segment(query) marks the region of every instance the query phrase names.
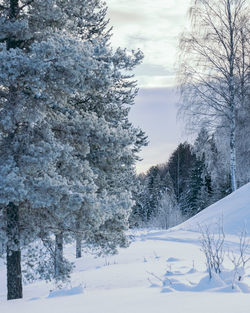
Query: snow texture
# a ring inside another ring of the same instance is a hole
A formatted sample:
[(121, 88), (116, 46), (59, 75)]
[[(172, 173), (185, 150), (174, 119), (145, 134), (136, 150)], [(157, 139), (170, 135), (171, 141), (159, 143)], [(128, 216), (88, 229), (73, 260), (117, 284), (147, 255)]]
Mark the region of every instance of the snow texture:
[[(219, 219), (223, 211), (224, 226), (227, 246), (237, 254), (238, 250), (238, 232), (249, 219), (250, 211), (250, 184), (247, 184), (231, 195), (206, 209), (193, 218), (178, 226), (169, 230), (137, 230), (131, 231), (130, 235), (132, 242), (129, 248), (119, 250), (119, 254), (114, 256), (97, 258), (87, 251), (83, 254), (83, 258), (75, 260), (75, 270), (72, 276), (71, 285), (63, 286), (60, 290), (51, 284), (40, 282), (29, 284), (24, 287), (24, 300), (5, 301), (5, 272), (4, 261), (0, 262), (0, 312), (13, 313), (41, 313), (45, 312), (66, 313), (163, 313), (167, 311), (173, 313), (248, 313), (250, 305), (250, 270), (246, 268), (245, 278), (232, 289), (231, 282), (233, 266), (228, 258), (225, 259), (223, 272), (209, 280), (204, 257), (201, 252), (197, 224), (209, 226)], [(70, 261), (74, 260), (74, 246), (69, 245), (65, 249), (65, 253)], [(249, 224), (245, 224), (249, 234), (250, 229)]]
[(250, 233), (250, 182), (228, 196), (205, 209), (201, 212), (196, 215), (180, 225), (173, 229), (178, 230), (199, 231), (199, 224), (202, 225), (206, 224), (209, 225), (214, 225), (219, 222), (219, 220), (223, 221), (224, 229), (227, 234), (232, 234), (236, 235), (240, 233), (245, 226), (249, 235)]

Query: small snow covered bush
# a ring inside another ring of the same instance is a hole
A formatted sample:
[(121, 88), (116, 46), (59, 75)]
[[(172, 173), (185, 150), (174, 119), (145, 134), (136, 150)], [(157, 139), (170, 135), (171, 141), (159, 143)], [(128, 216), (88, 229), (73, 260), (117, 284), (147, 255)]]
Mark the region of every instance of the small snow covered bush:
[(237, 283), (242, 281), (245, 275), (246, 265), (250, 260), (250, 256), (248, 255), (249, 245), (249, 240), (245, 228), (241, 233), (239, 237), (238, 254), (234, 251), (228, 251), (227, 255), (229, 259), (233, 265), (233, 271), (224, 270), (222, 273), (225, 254), (226, 249), (224, 244), (225, 242), (225, 235), (222, 221), (216, 224), (217, 228), (213, 232), (206, 224), (204, 227), (200, 227), (201, 239), (200, 237), (201, 249), (205, 256), (207, 269), (209, 276), (210, 280), (215, 274), (224, 274), (222, 276), (226, 274), (231, 277), (232, 289), (235, 289)]
[(249, 238), (247, 236), (247, 232), (245, 228), (241, 233), (239, 237), (239, 241), (238, 254), (236, 255), (233, 250), (228, 252), (228, 257), (231, 261), (234, 267), (233, 272), (234, 272), (232, 280), (232, 289), (234, 289), (237, 281), (242, 281), (245, 275), (246, 266), (249, 261), (250, 261), (250, 257), (248, 253), (250, 246)]
[(224, 246), (225, 236), (222, 222), (217, 224), (217, 229), (216, 233), (211, 231), (207, 225), (203, 227), (200, 226), (200, 230), (201, 236), (200, 240), (201, 246), (201, 251), (205, 254), (207, 268), (209, 275), (210, 279), (212, 278), (212, 274), (213, 272), (217, 273), (221, 273), (223, 261), (224, 261), (225, 251)]

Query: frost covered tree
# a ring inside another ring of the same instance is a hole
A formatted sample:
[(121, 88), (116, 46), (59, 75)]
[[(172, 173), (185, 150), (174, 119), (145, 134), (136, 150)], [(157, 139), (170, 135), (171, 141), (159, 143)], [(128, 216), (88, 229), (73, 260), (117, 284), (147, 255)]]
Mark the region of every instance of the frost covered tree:
[[(71, 99), (71, 103), (76, 109), (81, 111), (83, 118), (87, 115), (93, 116), (97, 126), (93, 127), (89, 136), (89, 151), (87, 159), (95, 175), (95, 183), (97, 187), (97, 197), (103, 205), (103, 211), (109, 212), (110, 217), (100, 229), (102, 234), (97, 229), (91, 234), (95, 237), (84, 238), (79, 232), (76, 237), (76, 256), (81, 258), (81, 253), (82, 239), (95, 246), (97, 242), (102, 242), (102, 249), (111, 252), (116, 251), (113, 247), (116, 241), (117, 245), (122, 245), (126, 244), (126, 239), (123, 232), (127, 226), (129, 212), (128, 208), (132, 205), (132, 201), (135, 185), (135, 180), (134, 163), (138, 159), (136, 155), (143, 145), (147, 144), (146, 136), (141, 130), (132, 126), (128, 119), (129, 107), (134, 104), (134, 99), (137, 94), (136, 82), (133, 79), (132, 71), (135, 66), (140, 63), (143, 57), (141, 51), (134, 51), (128, 52), (124, 49), (119, 48), (114, 51), (109, 49), (111, 33), (106, 20), (106, 16), (107, 6), (101, 1), (90, 1), (91, 5), (87, 13), (84, 13), (84, 17), (88, 22), (85, 31), (80, 33), (89, 40), (101, 42), (101, 51), (100, 60), (108, 63), (111, 69), (111, 74), (109, 77), (109, 86), (104, 90), (98, 85), (84, 93), (75, 95), (75, 97)], [(79, 210), (76, 220), (76, 230), (81, 228), (82, 223), (86, 224), (86, 218), (83, 216), (84, 206)], [(105, 228), (105, 237), (102, 229)], [(102, 238), (102, 240), (96, 240), (96, 238)], [(115, 231), (114, 225), (117, 226)], [(110, 245), (112, 240), (112, 248)]]
[[(56, 138), (54, 124), (65, 121), (67, 112), (63, 111), (67, 100), (73, 93), (83, 91), (88, 87), (86, 83), (87, 76), (86, 67), (95, 62), (93, 45), (78, 38), (72, 39), (72, 33), (66, 32), (70, 21), (65, 11), (53, 1), (49, 2), (33, 1), (13, 1), (4, 1), (1, 7), (1, 46), (0, 50), (1, 66), (1, 154), (0, 158), (1, 192), (0, 202), (5, 218), (6, 232), (8, 299), (18, 298), (22, 297), (21, 272), (21, 246), (41, 231), (37, 226), (37, 216), (43, 220), (40, 226), (50, 224), (55, 225), (50, 213), (57, 209), (62, 207), (62, 202), (79, 206), (84, 196), (84, 185), (75, 182), (73, 186), (58, 171), (58, 161), (67, 155), (72, 159), (71, 152), (71, 147), (61, 144)], [(72, 68), (72, 64), (82, 64)], [(81, 163), (82, 172), (84, 167)]]
[[(240, 110), (238, 111), (237, 118), (236, 138), (237, 150), (237, 157), (238, 163), (237, 180), (240, 186), (250, 182), (250, 98), (244, 102), (246, 105)], [(249, 87), (248, 92), (250, 92), (250, 79), (249, 82)]]
[(135, 203), (130, 218), (130, 227), (155, 227), (168, 228), (179, 223), (182, 217), (177, 202), (172, 179), (170, 175), (166, 164), (161, 164), (150, 168), (146, 174), (140, 174), (137, 178), (139, 189), (135, 193)]
[(249, 68), (249, 4), (247, 0), (194, 0), (190, 9), (191, 22), (191, 29), (183, 34), (180, 43), (180, 48), (181, 54), (179, 66), (179, 81), (183, 101), (180, 105), (180, 109), (184, 116), (190, 120), (193, 126), (197, 126), (206, 125), (215, 129), (217, 125), (226, 119), (228, 127), (227, 130), (229, 135), (231, 188), (233, 191), (237, 188), (236, 173), (236, 134), (237, 110), (241, 108), (245, 101), (246, 97)]
[(156, 226), (164, 229), (168, 229), (177, 225), (183, 221), (183, 216), (180, 210), (176, 200), (175, 195), (171, 190), (167, 188), (165, 192), (159, 202), (158, 213), (153, 222), (154, 226)]
[(167, 229), (171, 227), (175, 226), (183, 221), (183, 216), (177, 202), (176, 196), (174, 190), (173, 183), (169, 173), (168, 170), (164, 169), (164, 176), (165, 188), (162, 189), (161, 196), (157, 204), (157, 209), (151, 219), (150, 224), (152, 226), (161, 227), (159, 228)]
[[(123, 233), (132, 203), (130, 190), (122, 189), (122, 183), (128, 180), (140, 145), (137, 141), (140, 131), (132, 127), (125, 118), (117, 121), (115, 114), (112, 122), (100, 114), (106, 108), (101, 95), (112, 89), (115, 80), (119, 84), (123, 69), (132, 69), (141, 59), (141, 52), (135, 52), (129, 55), (121, 49), (114, 52), (104, 41), (93, 34), (106, 25), (104, 21), (98, 25), (93, 25), (91, 19), (97, 15), (102, 16), (106, 12), (100, 2), (75, 0), (71, 1), (55, 0), (48, 1), (34, 0), (8, 0), (1, 1), (0, 12), (0, 133), (0, 193), (1, 215), (1, 235), (7, 250), (7, 269), (8, 299), (22, 298), (21, 249), (38, 238), (49, 238), (51, 234), (55, 234), (55, 274), (60, 276), (60, 263), (62, 259), (63, 238), (67, 233), (76, 234), (76, 224), (79, 219), (81, 223), (77, 231), (87, 242), (107, 250), (114, 250), (119, 242), (116, 237), (120, 238), (120, 244), (125, 238)], [(95, 93), (96, 101), (91, 103), (103, 109), (87, 110), (86, 96)], [(78, 105), (77, 99), (85, 99), (85, 104)], [(118, 187), (114, 186), (120, 178), (121, 182)], [(113, 102), (108, 102), (111, 107)], [(96, 156), (98, 161), (93, 161)]]
[(152, 166), (148, 171), (146, 175), (145, 183), (146, 185), (145, 195), (146, 199), (144, 208), (145, 212), (146, 221), (149, 221), (153, 219), (157, 214), (160, 199), (161, 199), (163, 191), (165, 191), (166, 186), (163, 181), (161, 175), (161, 171), (160, 166)]
[[(250, 181), (250, 165), (249, 161), (250, 145), (249, 135), (250, 131), (249, 124), (250, 118), (250, 114), (249, 109), (243, 107), (237, 111), (236, 124), (236, 146), (237, 168), (237, 180), (238, 186), (242, 186)], [(217, 182), (217, 187), (225, 185), (225, 191), (227, 190), (231, 191), (230, 183), (228, 186), (228, 176), (230, 180), (229, 166), (230, 162), (230, 157), (228, 154), (228, 150), (230, 149), (229, 142), (229, 135), (227, 129), (228, 124), (225, 119), (220, 126), (216, 129), (213, 135), (214, 139), (214, 143), (217, 153), (216, 162), (213, 162), (215, 167), (211, 167), (212, 172), (214, 177)], [(222, 195), (229, 194), (227, 192), (223, 194)]]
[(133, 193), (134, 197), (133, 198), (135, 202), (129, 219), (130, 227), (133, 228), (140, 227), (144, 227), (147, 221), (147, 216), (146, 211), (147, 201), (146, 174), (142, 173), (136, 177), (136, 188)]

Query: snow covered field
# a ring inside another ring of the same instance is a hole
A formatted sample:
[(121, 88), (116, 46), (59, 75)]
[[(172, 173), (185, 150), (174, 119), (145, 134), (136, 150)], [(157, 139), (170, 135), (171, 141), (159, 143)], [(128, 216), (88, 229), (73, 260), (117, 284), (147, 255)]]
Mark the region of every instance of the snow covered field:
[[(103, 258), (96, 258), (89, 253), (83, 254), (83, 258), (77, 260), (70, 287), (66, 286), (60, 290), (55, 290), (53, 285), (42, 282), (26, 285), (24, 289), (24, 299), (6, 302), (6, 275), (3, 261), (0, 261), (0, 313), (119, 313), (250, 313), (250, 262), (242, 280), (232, 289), (231, 285), (232, 263), (226, 255), (224, 265), (225, 269), (221, 275), (215, 275), (209, 280), (205, 264), (205, 259), (200, 249), (200, 234), (197, 226), (206, 224), (214, 226), (223, 215), (225, 235), (225, 251), (234, 251), (235, 256), (238, 252), (239, 233), (245, 227), (250, 235), (250, 184), (247, 184), (236, 192), (203, 211), (193, 218), (178, 226), (167, 231), (155, 230), (140, 230), (131, 232), (132, 242), (128, 249), (121, 249), (119, 255)], [(68, 246), (65, 250), (66, 255), (74, 261), (74, 247)], [(250, 248), (246, 252), (250, 257)]]

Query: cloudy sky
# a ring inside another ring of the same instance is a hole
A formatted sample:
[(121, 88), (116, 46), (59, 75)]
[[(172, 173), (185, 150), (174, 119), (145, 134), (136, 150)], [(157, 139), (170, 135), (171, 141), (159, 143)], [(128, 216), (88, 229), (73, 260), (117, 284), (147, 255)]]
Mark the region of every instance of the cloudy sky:
[(131, 111), (130, 118), (135, 125), (140, 127), (147, 133), (150, 143), (148, 147), (144, 148), (141, 154), (143, 161), (137, 164), (137, 168), (138, 172), (145, 171), (152, 165), (165, 162), (181, 140), (185, 140), (181, 124), (176, 122), (176, 104), (178, 97), (174, 91), (175, 81), (175, 67), (177, 52), (178, 40), (180, 33), (184, 30), (187, 25), (187, 12), (189, 0), (106, 0), (107, 4), (109, 8), (108, 13), (110, 19), (110, 23), (113, 27), (113, 34), (112, 43), (114, 47), (125, 47), (129, 49), (135, 49), (140, 48), (143, 52), (145, 56), (143, 64), (137, 67), (135, 73), (140, 89), (139, 95), (136, 100), (136, 104)]

